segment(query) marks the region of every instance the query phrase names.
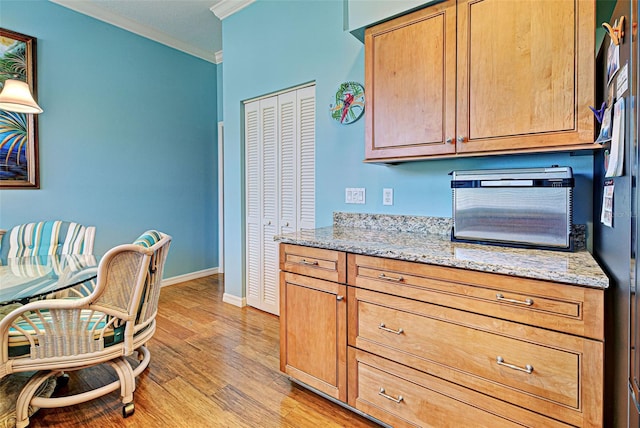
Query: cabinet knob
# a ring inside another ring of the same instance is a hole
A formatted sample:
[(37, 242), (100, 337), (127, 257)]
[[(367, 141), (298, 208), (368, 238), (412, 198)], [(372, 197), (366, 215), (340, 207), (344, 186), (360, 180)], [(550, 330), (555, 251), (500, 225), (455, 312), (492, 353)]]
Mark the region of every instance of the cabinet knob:
[(336, 297), (337, 301), (341, 301), (344, 300), (344, 296), (340, 295), (337, 295)]
[(459, 143), (463, 143), (465, 141), (465, 137), (461, 135), (457, 137), (457, 142)]
[(449, 138), (446, 138), (445, 142), (448, 144), (451, 144), (453, 142), (453, 138), (451, 137), (447, 137)]
[(285, 227), (288, 227), (289, 226), (289, 222), (286, 222), (285, 225)]

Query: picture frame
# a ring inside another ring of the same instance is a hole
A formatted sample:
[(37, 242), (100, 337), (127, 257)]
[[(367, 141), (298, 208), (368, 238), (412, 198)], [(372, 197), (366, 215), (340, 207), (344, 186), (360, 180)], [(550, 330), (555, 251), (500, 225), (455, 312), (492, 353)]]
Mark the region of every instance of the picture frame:
[[(37, 115), (4, 111), (0, 109), (0, 189), (39, 189), (38, 128)], [(6, 29), (0, 27), (0, 90), (4, 85), (5, 80), (10, 79), (21, 80), (27, 82), (33, 95), (37, 100), (36, 55), (36, 38)]]

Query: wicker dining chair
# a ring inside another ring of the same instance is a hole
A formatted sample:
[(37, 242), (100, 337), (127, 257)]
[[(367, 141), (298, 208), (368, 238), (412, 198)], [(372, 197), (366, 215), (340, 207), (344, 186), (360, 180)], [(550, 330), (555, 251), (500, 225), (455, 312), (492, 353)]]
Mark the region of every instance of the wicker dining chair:
[[(0, 379), (12, 373), (37, 371), (22, 389), (16, 401), (16, 427), (25, 427), (29, 424), (28, 407), (49, 408), (72, 405), (94, 399), (119, 389), (123, 405), (123, 417), (129, 416), (134, 413), (133, 394), (137, 377), (150, 363), (150, 354), (145, 345), (155, 332), (155, 319), (164, 264), (172, 238), (161, 232), (147, 231), (132, 244), (120, 245), (109, 250), (100, 261), (95, 288), (89, 296), (78, 298), (50, 299), (31, 302), (13, 311), (0, 321)], [(37, 396), (38, 388), (49, 379), (62, 373), (83, 369), (100, 364), (110, 365), (119, 377), (109, 384), (79, 394), (50, 398)], [(138, 365), (133, 364), (125, 357), (130, 356), (137, 352)]]

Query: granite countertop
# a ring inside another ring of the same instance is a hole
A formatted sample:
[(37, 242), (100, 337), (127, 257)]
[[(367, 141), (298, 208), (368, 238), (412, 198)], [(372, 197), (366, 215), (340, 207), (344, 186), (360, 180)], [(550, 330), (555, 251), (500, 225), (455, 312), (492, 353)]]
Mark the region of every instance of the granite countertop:
[(335, 213), (333, 226), (280, 235), (274, 239), (280, 242), (329, 249), (367, 255), (452, 267), (552, 281), (597, 288), (608, 288), (609, 280), (590, 253), (586, 250), (571, 252), (514, 248), (498, 246), (454, 242), (450, 240), (451, 219), (447, 218), (361, 214)]

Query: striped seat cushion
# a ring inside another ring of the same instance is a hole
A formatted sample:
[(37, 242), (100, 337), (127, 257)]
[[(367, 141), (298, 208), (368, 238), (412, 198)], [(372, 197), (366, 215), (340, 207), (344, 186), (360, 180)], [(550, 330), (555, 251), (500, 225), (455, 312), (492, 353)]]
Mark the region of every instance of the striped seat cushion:
[(84, 242), (86, 227), (77, 223), (57, 220), (55, 221), (45, 221), (25, 224), (13, 227), (8, 233), (8, 240), (4, 243), (8, 248), (2, 248), (2, 253), (9, 257), (22, 257), (37, 256), (57, 254), (82, 254), (84, 247)]
[(161, 235), (158, 231), (152, 230), (148, 230), (138, 237), (134, 242), (135, 245), (139, 245), (146, 248), (150, 248), (162, 239)]
[[(47, 332), (46, 336), (50, 338), (55, 336), (51, 333), (52, 329), (49, 324), (53, 321), (51, 312), (43, 310), (38, 313), (31, 313), (24, 318), (20, 318), (10, 327), (8, 344), (9, 348), (9, 357), (18, 357), (31, 355), (32, 351), (29, 339), (26, 335), (31, 335), (37, 342), (40, 335), (45, 328)], [(102, 313), (86, 309), (80, 310), (80, 315), (75, 321), (76, 324), (82, 325), (82, 331), (86, 332), (95, 341), (99, 341), (102, 334), (103, 342), (102, 347), (108, 347), (123, 341), (124, 325), (114, 328), (113, 323), (109, 324), (110, 317)], [(63, 344), (66, 333), (63, 327), (58, 326), (58, 329), (62, 331), (58, 340), (63, 348)], [(83, 349), (76, 349), (74, 353), (82, 353)]]

